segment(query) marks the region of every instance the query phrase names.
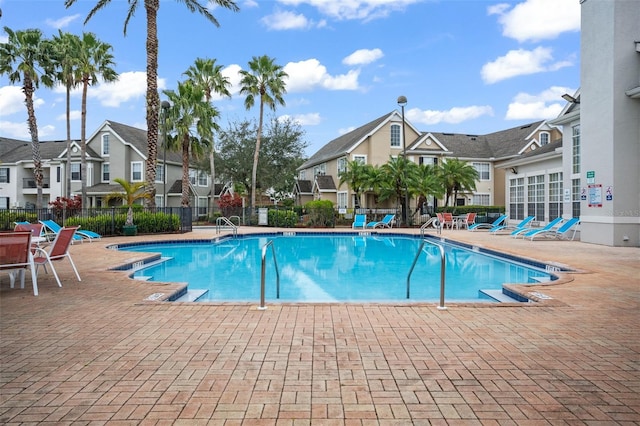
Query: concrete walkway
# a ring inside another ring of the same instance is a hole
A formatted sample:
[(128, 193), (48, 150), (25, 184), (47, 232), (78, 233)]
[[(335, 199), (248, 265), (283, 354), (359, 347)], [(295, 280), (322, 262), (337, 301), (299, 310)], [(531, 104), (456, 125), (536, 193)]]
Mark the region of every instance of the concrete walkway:
[[(0, 424), (98, 424), (353, 425), (488, 424), (515, 425), (640, 424), (640, 249), (607, 247), (568, 241), (525, 241), (478, 232), (452, 230), (442, 233), (446, 237), (545, 261), (552, 260), (581, 271), (564, 276), (560, 284), (535, 286), (530, 289), (546, 296), (541, 302), (522, 305), (449, 305), (447, 310), (437, 310), (435, 304), (401, 305), (360, 304), (270, 305), (266, 311), (257, 311), (256, 304), (191, 304), (144, 301), (152, 294), (168, 294), (180, 285), (131, 281), (124, 272), (106, 271), (117, 264), (141, 259), (143, 254), (106, 250), (107, 245), (132, 239), (118, 238), (72, 246), (72, 254), (83, 280), (78, 283), (66, 263), (57, 267), (64, 287), (58, 288), (51, 274), (39, 274), (40, 296), (33, 296), (29, 277), (25, 289), (10, 288), (7, 274), (0, 275)], [(139, 237), (144, 240), (212, 238), (216, 230), (207, 228), (183, 235)]]

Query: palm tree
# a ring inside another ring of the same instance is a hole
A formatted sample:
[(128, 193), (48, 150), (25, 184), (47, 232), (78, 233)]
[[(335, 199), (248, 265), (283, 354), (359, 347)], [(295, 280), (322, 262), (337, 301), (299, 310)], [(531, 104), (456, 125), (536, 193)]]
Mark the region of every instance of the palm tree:
[(466, 162), (455, 158), (451, 158), (441, 164), (439, 171), (440, 178), (443, 184), (445, 192), (445, 207), (447, 207), (452, 194), (456, 200), (458, 192), (472, 192), (476, 190), (476, 181), (478, 178), (478, 173), (476, 169)]
[(111, 82), (117, 80), (118, 75), (112, 67), (114, 65), (113, 56), (109, 51), (113, 48), (110, 44), (102, 42), (92, 33), (83, 33), (77, 52), (77, 70), (79, 82), (82, 86), (81, 127), (81, 193), (84, 206), (88, 206), (86, 195), (86, 117), (87, 92), (88, 86), (96, 84), (100, 78), (105, 82)]
[(429, 196), (434, 196), (438, 198), (442, 197), (444, 191), (437, 167), (431, 164), (422, 164), (418, 166), (418, 172), (417, 179), (414, 183), (415, 187), (410, 189), (418, 196), (418, 202), (415, 210), (413, 214), (414, 215), (419, 211), (425, 201), (426, 202)]
[(363, 173), (363, 188), (365, 188), (365, 192), (368, 191), (372, 192), (374, 204), (375, 208), (377, 208), (378, 204), (382, 197), (381, 197), (384, 184), (384, 179), (383, 172), (380, 166), (368, 164), (364, 166)]
[[(146, 40), (147, 66), (146, 70), (147, 78), (147, 88), (146, 97), (147, 105), (146, 112), (148, 152), (146, 166), (146, 190), (149, 195), (148, 200), (149, 207), (155, 207), (155, 185), (157, 158), (158, 125), (160, 109), (160, 104), (157, 84), (158, 54), (157, 15), (160, 5), (160, 0), (128, 0), (129, 8), (124, 24), (124, 35), (126, 36), (127, 27), (130, 20), (134, 15), (140, 3), (144, 1), (146, 14), (147, 36)], [(218, 28), (219, 24), (215, 17), (208, 10), (216, 5), (235, 11), (240, 10), (233, 0), (208, 0), (206, 5), (201, 4), (200, 0), (176, 0), (185, 5), (189, 11), (199, 13), (204, 16)], [(100, 10), (110, 4), (112, 0), (97, 0), (97, 4), (89, 13), (85, 20), (85, 24)], [(65, 7), (69, 8), (79, 0), (65, 0)]]
[(397, 203), (401, 205), (403, 223), (408, 224), (408, 207), (405, 202), (409, 199), (408, 189), (415, 187), (415, 183), (417, 179), (417, 165), (407, 159), (403, 156), (399, 156), (390, 159), (388, 162), (381, 166), (387, 188), (392, 189), (394, 195)]
[(200, 86), (196, 86), (191, 80), (187, 80), (178, 84), (178, 91), (163, 91), (171, 103), (168, 113), (168, 122), (172, 129), (172, 135), (169, 139), (169, 144), (173, 143), (173, 148), (182, 147), (182, 193), (181, 204), (184, 208), (189, 206), (189, 167), (191, 154), (196, 158), (209, 148), (212, 138), (212, 131), (215, 119), (219, 114), (216, 108), (204, 99), (204, 92)]
[(128, 207), (127, 216), (125, 224), (127, 226), (133, 226), (133, 204), (138, 200), (147, 198), (148, 196), (144, 190), (144, 182), (139, 182), (131, 183), (121, 178), (116, 178), (113, 180), (122, 187), (123, 191), (121, 192), (114, 192), (110, 193), (105, 196), (105, 202), (108, 203), (113, 200), (122, 200)]
[(13, 31), (8, 27), (3, 27), (8, 36), (8, 41), (0, 44), (0, 75), (8, 75), (10, 83), (22, 82), (22, 90), (25, 95), (25, 101), (28, 117), (28, 126), (32, 144), (32, 157), (34, 164), (34, 176), (37, 189), (36, 208), (41, 209), (43, 205), (43, 173), (38, 134), (38, 130), (33, 100), (34, 93), (41, 81), (46, 87), (52, 87), (54, 83), (50, 59), (53, 53), (51, 42), (45, 39), (40, 29), (32, 29)]
[(362, 162), (358, 160), (348, 161), (345, 170), (339, 173), (339, 185), (347, 184), (355, 194), (356, 207), (361, 207), (361, 194), (366, 187), (366, 165)]
[[(206, 101), (211, 103), (212, 94), (215, 93), (227, 97), (232, 97), (229, 89), (230, 83), (229, 79), (222, 74), (222, 65), (216, 65), (216, 59), (209, 59), (197, 58), (193, 65), (184, 73), (194, 84), (201, 87), (204, 91)], [(210, 191), (211, 195), (209, 202), (209, 211), (213, 212), (215, 200), (215, 145), (213, 140), (210, 147), (209, 158), (211, 177)], [(217, 125), (215, 127), (217, 131)]]
[(283, 96), (286, 92), (286, 84), (284, 80), (289, 76), (280, 65), (275, 64), (275, 59), (264, 55), (259, 57), (253, 57), (249, 64), (249, 71), (243, 70), (240, 71), (241, 79), (241, 87), (240, 94), (246, 95), (244, 103), (247, 110), (251, 109), (254, 105), (257, 97), (259, 97), (259, 119), (252, 173), (252, 182), (250, 207), (253, 209), (256, 204), (256, 191), (257, 171), (262, 133), (264, 108), (265, 104), (270, 108), (275, 111), (277, 104), (286, 105)]
[(77, 54), (79, 50), (80, 40), (78, 36), (74, 34), (63, 32), (59, 29), (59, 35), (53, 37), (53, 47), (55, 51), (55, 55), (53, 59), (53, 64), (56, 70), (56, 80), (64, 85), (66, 90), (66, 156), (65, 179), (65, 189), (64, 194), (69, 198), (71, 193), (71, 175), (70, 171), (71, 159), (71, 122), (70, 115), (71, 111), (70, 100), (71, 90), (78, 85), (78, 81), (76, 77), (77, 71)]

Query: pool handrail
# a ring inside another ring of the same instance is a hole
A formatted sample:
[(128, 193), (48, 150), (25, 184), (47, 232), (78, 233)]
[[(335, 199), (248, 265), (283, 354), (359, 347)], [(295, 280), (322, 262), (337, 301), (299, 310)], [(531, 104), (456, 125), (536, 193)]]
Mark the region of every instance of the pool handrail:
[(237, 237), (237, 230), (238, 226), (233, 223), (230, 219), (234, 218), (240, 219), (238, 216), (232, 216), (229, 218), (223, 216), (216, 218), (216, 233), (219, 234), (223, 230), (228, 229), (232, 229), (234, 237)]
[(446, 266), (445, 252), (443, 246), (437, 243), (426, 240), (428, 239), (423, 239), (417, 252), (407, 277), (407, 291), (406, 298), (409, 299), (410, 297), (410, 281), (411, 275), (414, 269), (421, 252), (426, 242), (435, 246), (439, 248), (441, 259), (441, 269), (440, 292), (440, 300), (438, 308), (440, 310), (446, 310), (445, 301), (445, 264)]
[(271, 247), (272, 254), (275, 267), (276, 275), (276, 298), (280, 298), (280, 280), (278, 264), (277, 263), (275, 249), (273, 245), (273, 240), (270, 240), (262, 246), (261, 263), (261, 286), (260, 305), (257, 310), (266, 310), (265, 301), (265, 273), (266, 267), (265, 263), (266, 259), (266, 255), (268, 247)]

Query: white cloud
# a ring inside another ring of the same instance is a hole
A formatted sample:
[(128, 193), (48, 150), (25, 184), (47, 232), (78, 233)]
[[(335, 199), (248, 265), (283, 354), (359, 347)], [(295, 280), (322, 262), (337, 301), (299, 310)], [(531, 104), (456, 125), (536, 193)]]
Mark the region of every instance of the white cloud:
[(309, 113), (307, 114), (287, 115), (283, 115), (278, 118), (281, 119), (291, 119), (297, 123), (302, 126), (312, 126), (320, 124), (322, 121), (321, 117), (319, 113)]
[(564, 67), (574, 65), (569, 60), (559, 61), (546, 65), (551, 61), (553, 61), (552, 48), (538, 47), (533, 50), (518, 49), (509, 51), (506, 55), (484, 65), (481, 70), (481, 75), (484, 82), (488, 84), (492, 84), (515, 76), (532, 74), (541, 72), (554, 71)]
[(53, 28), (57, 29), (61, 29), (66, 27), (74, 21), (81, 17), (80, 16), (79, 14), (73, 14), (75, 15), (66, 16), (62, 18), (56, 20), (52, 19), (48, 19), (45, 21), (47, 25)]
[(538, 94), (518, 93), (508, 107), (505, 119), (510, 120), (537, 119), (549, 119), (557, 117), (563, 109), (565, 102), (561, 100), (561, 96), (566, 93), (574, 93), (575, 89), (557, 86), (553, 86), (548, 89)]
[(265, 16), (261, 20), (264, 25), (269, 29), (274, 30), (281, 30), (304, 29), (311, 27), (312, 23), (302, 14), (298, 14), (288, 11), (280, 11), (273, 14)]
[(311, 90), (314, 88), (319, 87), (331, 90), (354, 90), (358, 89), (358, 82), (359, 72), (354, 70), (350, 71), (346, 74), (334, 76), (328, 74), (326, 67), (320, 63), (316, 58), (298, 62), (291, 62), (284, 66), (284, 71), (288, 74), (287, 83), (287, 92), (298, 92)]
[(492, 107), (488, 106), (470, 106), (468, 107), (454, 107), (448, 110), (444, 111), (423, 110), (416, 108), (409, 109), (406, 114), (408, 119), (413, 122), (430, 125), (442, 123), (448, 123), (455, 124), (474, 119), (487, 115), (492, 117), (494, 113)]
[[(118, 107), (123, 103), (132, 100), (146, 97), (146, 72), (133, 71), (131, 72), (124, 72), (119, 75), (118, 81), (111, 83), (100, 83), (94, 86), (90, 86), (88, 92), (88, 98), (97, 98), (103, 106), (112, 107)], [(158, 79), (158, 91), (166, 89), (166, 84), (164, 79)], [(78, 93), (77, 89), (74, 94)]]
[(24, 104), (25, 98), (20, 86), (4, 86), (0, 88), (0, 116), (10, 115), (23, 110), (26, 114), (26, 108)]
[[(2, 131), (3, 136), (27, 141), (31, 141), (31, 137), (26, 120), (20, 122), (0, 121), (0, 128)], [(45, 126), (38, 125), (38, 139), (43, 140), (55, 133), (55, 127), (50, 125), (43, 125)]]
[(509, 5), (503, 4), (488, 7), (488, 14), (495, 14), (499, 16), (499, 21), (503, 28), (503, 35), (517, 40), (520, 42), (553, 39), (564, 32), (575, 32), (580, 30), (580, 2), (576, 0), (526, 0), (509, 10)]
[(377, 49), (361, 49), (357, 50), (348, 56), (344, 58), (342, 62), (346, 65), (351, 66), (365, 65), (373, 62), (385, 56), (381, 49), (375, 48)]
[[(70, 113), (70, 120), (72, 121), (81, 119), (81, 111), (79, 110), (71, 110)], [(56, 120), (61, 121), (65, 121), (66, 123), (66, 106), (65, 108), (65, 112), (61, 114), (59, 114), (56, 118)]]
[(331, 1), (323, 0), (278, 0), (279, 4), (295, 7), (305, 4), (316, 8), (321, 13), (337, 20), (360, 20), (367, 21), (388, 16), (392, 12), (405, 10), (407, 6), (417, 3), (423, 0), (343, 0), (339, 1), (335, 0)]

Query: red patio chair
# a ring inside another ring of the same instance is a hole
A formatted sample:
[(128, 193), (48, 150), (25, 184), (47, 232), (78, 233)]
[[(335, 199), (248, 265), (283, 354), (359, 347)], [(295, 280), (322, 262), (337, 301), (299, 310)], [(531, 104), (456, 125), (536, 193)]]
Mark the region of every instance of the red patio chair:
[(21, 288), (24, 288), (25, 274), (25, 269), (29, 268), (31, 272), (34, 295), (38, 296), (37, 275), (31, 248), (31, 232), (9, 232), (7, 233), (0, 233), (0, 271), (10, 271), (11, 288), (14, 288), (15, 278), (15, 273), (19, 273), (21, 284)]
[(56, 235), (54, 240), (48, 249), (37, 248), (35, 252), (34, 262), (36, 266), (36, 271), (39, 266), (43, 266), (46, 270), (46, 265), (50, 265), (59, 287), (62, 287), (59, 277), (53, 265), (53, 261), (58, 261), (68, 259), (79, 281), (82, 281), (69, 252), (69, 249), (76, 231), (80, 227), (63, 227)]

